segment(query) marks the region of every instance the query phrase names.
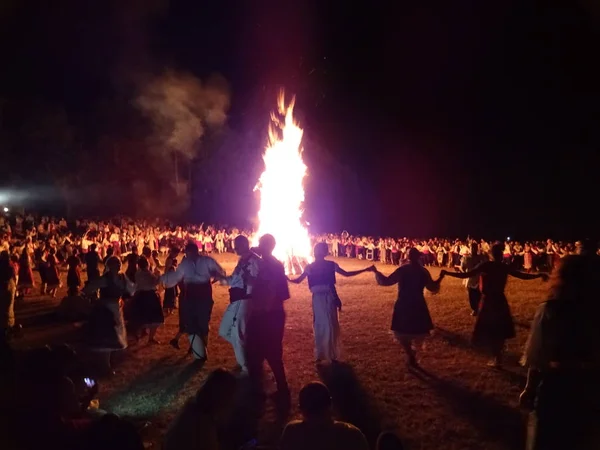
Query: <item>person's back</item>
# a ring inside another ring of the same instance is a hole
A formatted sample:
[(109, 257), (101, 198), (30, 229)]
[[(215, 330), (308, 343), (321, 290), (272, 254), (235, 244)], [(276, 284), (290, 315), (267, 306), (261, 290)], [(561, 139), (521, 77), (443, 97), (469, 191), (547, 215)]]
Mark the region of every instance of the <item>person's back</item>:
[(216, 426), (210, 415), (204, 412), (199, 409), (195, 398), (187, 402), (171, 424), (166, 432), (162, 448), (165, 450), (218, 450), (219, 446)]
[(302, 420), (297, 420), (289, 422), (283, 433), (281, 444), (281, 450), (304, 450), (308, 449), (313, 450), (364, 450), (368, 449), (368, 445), (362, 432), (354, 426), (348, 423), (331, 420), (320, 421)]
[(209, 374), (204, 384), (193, 398), (186, 403), (170, 425), (165, 435), (162, 450), (219, 450), (218, 428), (222, 426), (229, 417), (233, 407), (237, 386), (237, 380), (231, 373), (224, 369), (217, 369)]
[(362, 432), (354, 426), (348, 423), (333, 420), (331, 413), (331, 398), (328, 388), (320, 382), (312, 382), (304, 386), (300, 391), (299, 402), (304, 419), (291, 421), (284, 429), (281, 440), (280, 450), (368, 450), (369, 446)]

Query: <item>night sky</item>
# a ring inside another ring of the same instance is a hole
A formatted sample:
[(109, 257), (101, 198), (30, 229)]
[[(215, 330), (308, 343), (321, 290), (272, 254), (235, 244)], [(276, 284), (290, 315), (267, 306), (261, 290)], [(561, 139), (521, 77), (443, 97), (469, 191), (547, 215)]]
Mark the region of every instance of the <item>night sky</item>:
[[(202, 79), (216, 72), (230, 84), (231, 101), (226, 128), (241, 142), (255, 150), (258, 165), (269, 113), (279, 86), (297, 95), (297, 114), (305, 130), (305, 156), (311, 176), (307, 184), (306, 216), (316, 231), (345, 229), (358, 233), (421, 236), (551, 237), (568, 238), (599, 234), (600, 216), (598, 209), (600, 142), (597, 122), (600, 117), (598, 52), (600, 13), (592, 1), (534, 2), (437, 1), (413, 2), (271, 1), (133, 1), (127, 2), (60, 2), (62, 6), (44, 6), (41, 1), (9, 2), (2, 8), (2, 51), (7, 56), (1, 79), (2, 130), (13, 142), (23, 135), (13, 132), (29, 114), (27, 107), (15, 112), (24, 97), (64, 105), (70, 121), (89, 118), (84, 141), (91, 146), (116, 130), (92, 113), (102, 99), (128, 96), (137, 74), (170, 67), (189, 72)], [(209, 220), (232, 221), (250, 215), (255, 205), (226, 198), (251, 198), (249, 183), (224, 182), (219, 188), (225, 200), (208, 202), (195, 195), (194, 211)], [(21, 162), (11, 164), (10, 175), (21, 174), (21, 182), (30, 176)], [(47, 156), (31, 149), (26, 157), (39, 167)], [(215, 155), (211, 168), (223, 171)]]

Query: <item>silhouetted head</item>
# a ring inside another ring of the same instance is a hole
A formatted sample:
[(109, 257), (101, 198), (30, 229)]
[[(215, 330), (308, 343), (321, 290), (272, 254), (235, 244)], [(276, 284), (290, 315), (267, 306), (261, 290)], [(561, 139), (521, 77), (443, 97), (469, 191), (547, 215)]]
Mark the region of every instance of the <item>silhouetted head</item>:
[(322, 382), (312, 382), (305, 385), (301, 390), (299, 394), (299, 407), (304, 417), (308, 419), (313, 418), (317, 418), (329, 415), (331, 410), (331, 396), (328, 388)]
[(199, 251), (198, 247), (196, 243), (190, 241), (186, 244), (185, 249), (185, 253), (186, 257), (190, 258), (194, 258), (198, 255)]
[(327, 244), (323, 242), (318, 242), (314, 247), (314, 251), (313, 249), (315, 259), (323, 259), (328, 255), (329, 251), (328, 246)]
[(238, 235), (234, 240), (234, 245), (236, 254), (240, 255), (240, 256), (245, 254), (250, 250), (250, 246), (249, 241), (247, 237), (242, 235)]
[(148, 260), (145, 256), (141, 256), (138, 261), (138, 265), (139, 269), (143, 270), (147, 270), (149, 268), (149, 264)]
[(493, 245), (491, 249), (491, 253), (493, 260), (498, 261), (502, 261), (503, 258), (504, 246), (502, 243), (497, 243)]
[(108, 271), (113, 273), (117, 273), (120, 271), (121, 267), (121, 262), (119, 258), (114, 256), (110, 256), (106, 261), (106, 264), (105, 264), (108, 269)]
[(412, 249), (411, 247), (408, 253), (408, 258), (411, 263), (416, 263), (420, 262), (421, 254), (421, 252), (417, 249), (413, 247)]
[(269, 234), (265, 234), (260, 238), (259, 243), (259, 249), (262, 257), (269, 255), (268, 256), (272, 255), (272, 253), (276, 245), (276, 241), (273, 235)]

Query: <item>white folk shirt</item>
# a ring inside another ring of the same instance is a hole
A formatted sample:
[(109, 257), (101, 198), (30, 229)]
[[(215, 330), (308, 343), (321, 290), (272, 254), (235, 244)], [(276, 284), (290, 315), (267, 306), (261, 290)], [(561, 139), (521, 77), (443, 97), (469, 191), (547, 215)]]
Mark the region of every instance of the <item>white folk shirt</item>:
[(184, 257), (175, 272), (168, 272), (161, 276), (160, 281), (168, 288), (173, 287), (182, 281), (187, 284), (203, 284), (210, 283), (213, 276), (218, 275), (225, 276), (225, 272), (219, 264), (212, 258), (207, 256), (199, 255), (195, 261), (186, 257)]
[(260, 259), (256, 254), (251, 252), (250, 254), (241, 258), (240, 259), (231, 276), (227, 277), (227, 284), (232, 288), (246, 289), (246, 294), (249, 295), (252, 293), (253, 281), (258, 276)]

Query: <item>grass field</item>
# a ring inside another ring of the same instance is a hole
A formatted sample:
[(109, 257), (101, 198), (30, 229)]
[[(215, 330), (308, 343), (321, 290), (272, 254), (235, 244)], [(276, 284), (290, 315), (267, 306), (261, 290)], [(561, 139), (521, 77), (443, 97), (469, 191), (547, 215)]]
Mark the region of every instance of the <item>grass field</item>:
[[(548, 285), (538, 280), (527, 282), (511, 279), (507, 287), (507, 294), (517, 326), (517, 338), (508, 343), (506, 365), (503, 370), (488, 369), (485, 365), (488, 358), (471, 348), (469, 342), (474, 320), (470, 315), (465, 289), (460, 280), (445, 278), (439, 295), (426, 297), (436, 329), (419, 356), (420, 362), (427, 374), (417, 376), (406, 369), (403, 352), (388, 331), (397, 287), (378, 287), (371, 272), (351, 279), (338, 279), (338, 291), (344, 305), (341, 316), (343, 363), (339, 367), (318, 372), (314, 362), (310, 293), (306, 284), (290, 286), (292, 297), (286, 304), (287, 320), (284, 344), (284, 358), (294, 404), (302, 384), (321, 378), (331, 389), (338, 417), (353, 423), (363, 430), (371, 443), (382, 430), (396, 430), (411, 449), (519, 449), (524, 447), (526, 417), (517, 407), (518, 394), (524, 383), (525, 373), (518, 363), (536, 307), (545, 297)], [(228, 303), (226, 287), (218, 286), (215, 290), (215, 302), (209, 348), (209, 361), (200, 372), (191, 372), (185, 350), (176, 351), (166, 343), (176, 333), (178, 324), (176, 315), (169, 317), (157, 337), (164, 343), (160, 346), (132, 345), (116, 359), (116, 376), (101, 383), (100, 408), (139, 420), (152, 421), (146, 435), (155, 448), (160, 448), (160, 436), (178, 409), (196, 390), (210, 370), (217, 367), (234, 368), (235, 362), (231, 346), (217, 335), (218, 325)], [(33, 295), (17, 306), (17, 318), (25, 325), (24, 336), (15, 343), (21, 349), (51, 342), (77, 341), (78, 325), (59, 325), (39, 319), (59, 301)], [(266, 444), (275, 444), (282, 428), (267, 411), (261, 423), (259, 439)], [(367, 262), (339, 259), (340, 265), (349, 271), (365, 267)], [(236, 261), (232, 254), (217, 257), (229, 274)], [(395, 270), (392, 266), (377, 265), (385, 275)], [(431, 268), (432, 276), (437, 277), (439, 269)], [(295, 406), (292, 415), (299, 414)]]

